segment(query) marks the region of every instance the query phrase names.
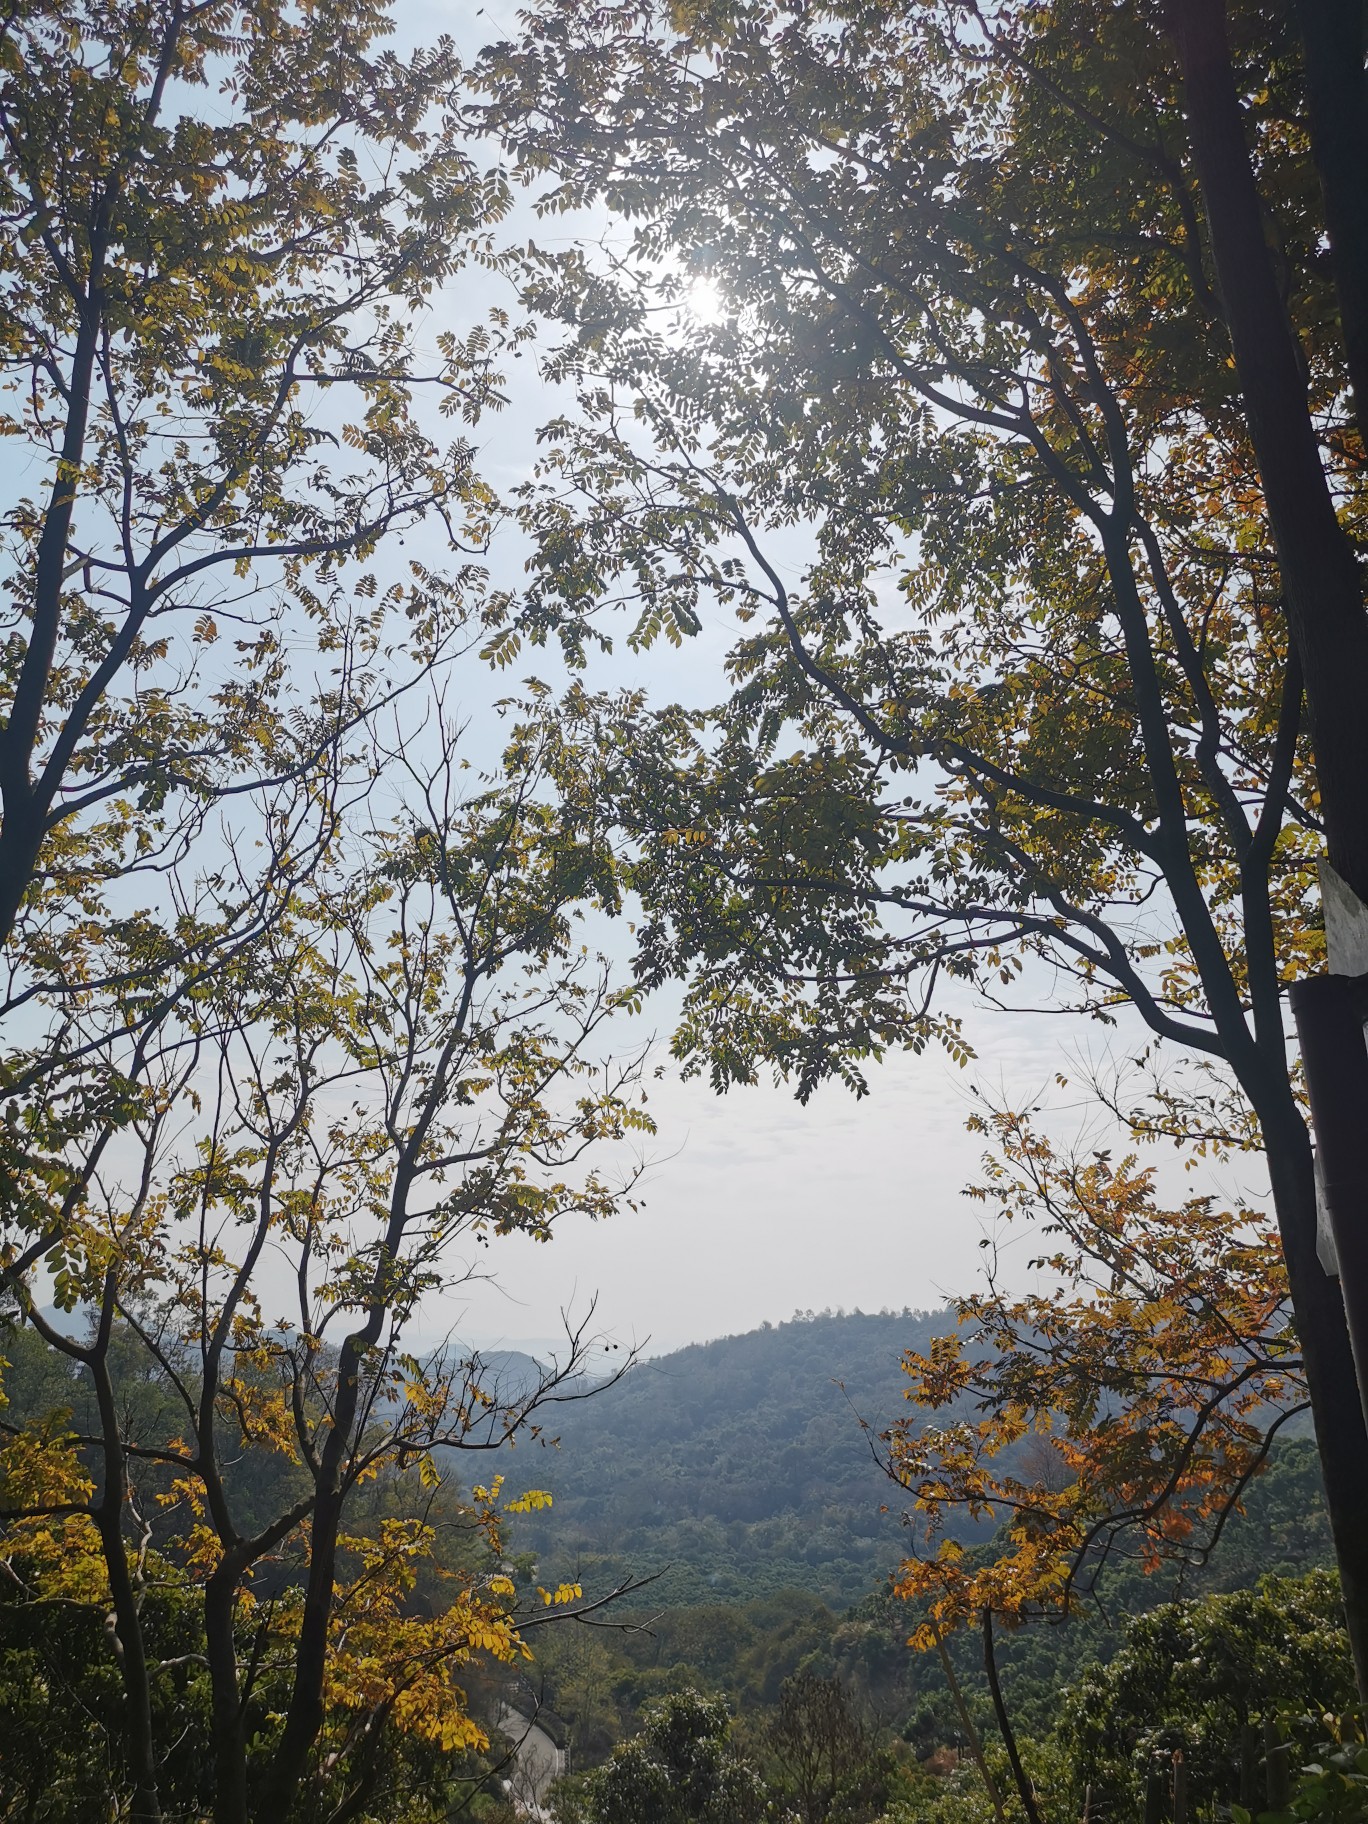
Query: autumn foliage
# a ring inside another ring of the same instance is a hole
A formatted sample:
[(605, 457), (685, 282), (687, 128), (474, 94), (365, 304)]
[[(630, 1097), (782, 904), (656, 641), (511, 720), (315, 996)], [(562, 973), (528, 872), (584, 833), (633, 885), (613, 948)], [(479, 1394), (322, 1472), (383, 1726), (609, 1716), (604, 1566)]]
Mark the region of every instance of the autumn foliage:
[[(1058, 1153), (1027, 1114), (1000, 1111), (975, 1118), (994, 1143), (974, 1196), (1039, 1243), (1042, 1290), (1011, 1294), (989, 1268), (987, 1289), (958, 1302), (959, 1330), (903, 1358), (916, 1415), (899, 1421), (887, 1438), (889, 1468), (910, 1499), (916, 1549), (899, 1572), (898, 1593), (920, 1605), (914, 1644), (930, 1647), (945, 1630), (980, 1622), (985, 1610), (1011, 1624), (1040, 1614), (1059, 1618), (1105, 1585), (1107, 1564), (1124, 1555), (1145, 1566), (1204, 1561), (1281, 1426), (1306, 1403), (1276, 1232), (1256, 1208), (1226, 1209), (1206, 1195), (1168, 1204), (1158, 1192), (1155, 1166), (1099, 1152), (1078, 1160)], [(995, 1524), (992, 1546), (977, 1550), (943, 1534), (944, 1522), (955, 1511)]]

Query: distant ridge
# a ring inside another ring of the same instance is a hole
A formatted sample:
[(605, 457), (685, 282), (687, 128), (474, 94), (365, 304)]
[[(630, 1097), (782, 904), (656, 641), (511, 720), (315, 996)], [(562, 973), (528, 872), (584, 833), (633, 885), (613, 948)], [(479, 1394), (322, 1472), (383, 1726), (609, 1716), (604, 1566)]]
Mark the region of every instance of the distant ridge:
[(641, 1362), (620, 1383), (579, 1404), (550, 1409), (542, 1441), (518, 1446), (517, 1480), (549, 1489), (554, 1507), (517, 1527), (514, 1548), (538, 1553), (542, 1576), (660, 1574), (651, 1601), (669, 1605), (740, 1600), (785, 1588), (806, 1590), (837, 1606), (855, 1602), (884, 1579), (905, 1551), (897, 1490), (875, 1463), (870, 1439), (904, 1409), (901, 1354), (954, 1326), (953, 1314), (943, 1311), (800, 1313), (792, 1320), (681, 1349)]

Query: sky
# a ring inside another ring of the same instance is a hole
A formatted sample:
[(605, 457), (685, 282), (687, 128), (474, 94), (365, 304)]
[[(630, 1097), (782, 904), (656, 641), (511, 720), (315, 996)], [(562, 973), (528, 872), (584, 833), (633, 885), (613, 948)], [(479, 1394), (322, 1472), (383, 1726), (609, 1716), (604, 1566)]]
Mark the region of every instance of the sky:
[[(818, 1309), (925, 1309), (973, 1289), (992, 1228), (988, 1210), (961, 1195), (977, 1171), (983, 1140), (964, 1131), (974, 1104), (972, 1084), (1037, 1097), (1065, 1060), (1062, 1024), (1040, 1017), (966, 1008), (970, 1036), (980, 1056), (963, 1070), (937, 1049), (895, 1057), (870, 1072), (870, 1094), (858, 1101), (841, 1086), (827, 1085), (803, 1108), (787, 1090), (766, 1084), (717, 1097), (703, 1081), (682, 1082), (672, 1069), (652, 1087), (650, 1105), (660, 1128), (641, 1187), (642, 1207), (601, 1223), (563, 1218), (551, 1243), (540, 1245), (520, 1236), (496, 1238), (478, 1263), (498, 1280), (455, 1291), (439, 1308), (459, 1336), (487, 1347), (523, 1347), (543, 1355), (560, 1332), (560, 1311), (583, 1319), (596, 1297), (592, 1329), (653, 1354)], [(1078, 1126), (1078, 1115), (1065, 1107), (1059, 1124), (1066, 1137)], [(424, 1322), (435, 1326), (439, 1310), (429, 1304)]]

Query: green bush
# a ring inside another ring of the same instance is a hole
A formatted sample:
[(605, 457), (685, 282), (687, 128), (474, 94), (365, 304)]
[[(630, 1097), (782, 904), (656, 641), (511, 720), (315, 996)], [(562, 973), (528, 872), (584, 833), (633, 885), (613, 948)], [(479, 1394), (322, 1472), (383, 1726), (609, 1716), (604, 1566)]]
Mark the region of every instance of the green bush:
[(759, 1824), (766, 1814), (767, 1796), (760, 1777), (729, 1744), (731, 1721), (727, 1703), (690, 1689), (673, 1694), (648, 1708), (642, 1733), (616, 1748), (610, 1760), (586, 1781), (587, 1805), (581, 1814), (589, 1824)]
[(1088, 1671), (1065, 1703), (1055, 1737), (1072, 1770), (1072, 1802), (1081, 1810), (1086, 1792), (1091, 1817), (1130, 1820), (1139, 1815), (1147, 1771), (1156, 1759), (1180, 1748), (1187, 1764), (1190, 1802), (1194, 1809), (1240, 1801), (1242, 1748), (1249, 1730), (1276, 1716), (1288, 1724), (1294, 1767), (1324, 1735), (1324, 1714), (1342, 1712), (1355, 1702), (1352, 1667), (1336, 1576), (1318, 1571), (1302, 1579), (1263, 1579), (1258, 1588), (1163, 1605), (1129, 1623), (1125, 1643), (1107, 1665)]

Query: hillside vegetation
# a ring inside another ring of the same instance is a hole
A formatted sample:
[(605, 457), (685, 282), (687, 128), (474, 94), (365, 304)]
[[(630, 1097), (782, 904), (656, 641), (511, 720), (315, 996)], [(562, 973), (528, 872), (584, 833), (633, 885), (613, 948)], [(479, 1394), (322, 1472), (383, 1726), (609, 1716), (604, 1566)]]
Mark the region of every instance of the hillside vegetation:
[(579, 1575), (598, 1583), (621, 1574), (659, 1575), (650, 1599), (661, 1607), (748, 1599), (797, 1588), (839, 1608), (860, 1601), (885, 1575), (902, 1551), (898, 1492), (876, 1464), (870, 1442), (903, 1405), (900, 1353), (953, 1323), (947, 1312), (798, 1314), (792, 1321), (688, 1347), (644, 1363), (617, 1385), (562, 1413), (555, 1436), (520, 1463), (520, 1475), (552, 1492), (553, 1508), (519, 1529), (519, 1541), (543, 1557), (542, 1573)]
[[(835, 1679), (919, 1757), (958, 1737), (958, 1724), (937, 1656), (908, 1650), (917, 1615), (892, 1595), (888, 1575), (910, 1543), (893, 1487), (876, 1466), (861, 1417), (876, 1428), (897, 1410), (903, 1388), (899, 1351), (951, 1326), (948, 1312), (926, 1314), (821, 1314), (684, 1349), (653, 1361), (566, 1415), (559, 1443), (520, 1463), (522, 1477), (552, 1489), (555, 1505), (519, 1524), (515, 1544), (535, 1557), (537, 1579), (581, 1575), (588, 1593), (628, 1573), (658, 1580), (614, 1614), (637, 1630), (547, 1630), (538, 1640), (528, 1691), (569, 1746), (574, 1766), (592, 1765), (640, 1726), (649, 1703), (692, 1688), (725, 1696), (739, 1715), (743, 1735), (770, 1713), (786, 1680), (803, 1674)], [(1006, 1697), (1018, 1726), (1038, 1742), (1051, 1737), (1063, 1703), (1122, 1652), (1136, 1619), (1182, 1598), (1246, 1601), (1265, 1578), (1301, 1580), (1334, 1562), (1311, 1440), (1290, 1435), (1278, 1445), (1207, 1565), (1147, 1575), (1133, 1558), (1114, 1557), (1090, 1607), (1063, 1625), (1038, 1622), (1000, 1633), (997, 1652)], [(951, 1656), (981, 1731), (993, 1736), (977, 1636), (968, 1631), (950, 1639)], [(964, 1524), (972, 1553), (991, 1551), (989, 1529)], [(1311, 1585), (1316, 1603), (1336, 1607), (1331, 1586)], [(1281, 1582), (1275, 1607), (1300, 1586)]]
[[(878, 1431), (905, 1407), (900, 1353), (954, 1327), (952, 1313), (801, 1313), (788, 1322), (691, 1346), (648, 1361), (594, 1398), (562, 1409), (554, 1430), (519, 1458), (518, 1477), (552, 1492), (553, 1507), (520, 1523), (516, 1545), (537, 1555), (541, 1578), (575, 1576), (598, 1588), (625, 1575), (656, 1577), (648, 1595), (653, 1609), (747, 1602), (786, 1590), (802, 1591), (839, 1612), (861, 1603), (882, 1585), (909, 1545), (898, 1490), (874, 1460)], [(1245, 1515), (1230, 1526), (1215, 1559), (1187, 1588), (1244, 1588), (1266, 1572), (1292, 1576), (1333, 1561), (1313, 1453), (1305, 1443), (1289, 1439), (1251, 1493)], [(1176, 1589), (1121, 1561), (1112, 1577), (1113, 1601), (1132, 1612), (1151, 1606)], [(963, 1518), (949, 1529), (967, 1541), (986, 1539), (990, 1529)]]

